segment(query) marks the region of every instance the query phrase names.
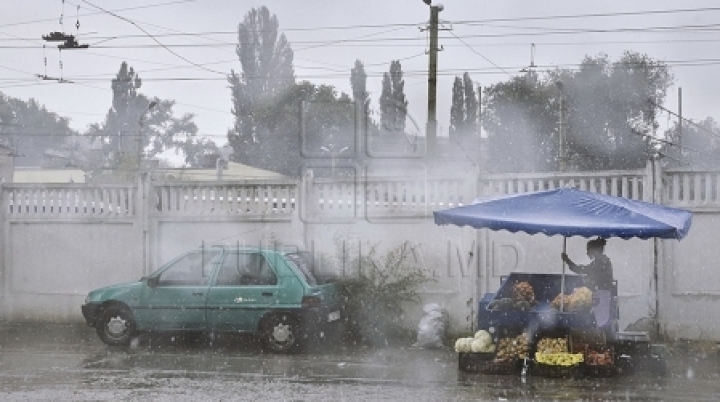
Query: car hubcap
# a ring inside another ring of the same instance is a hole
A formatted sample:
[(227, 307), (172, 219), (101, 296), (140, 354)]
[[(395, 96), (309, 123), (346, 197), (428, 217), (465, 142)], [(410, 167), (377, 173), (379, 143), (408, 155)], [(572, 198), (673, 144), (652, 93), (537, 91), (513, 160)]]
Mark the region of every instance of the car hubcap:
[(120, 317), (114, 317), (109, 320), (107, 324), (107, 329), (110, 336), (117, 337), (122, 336), (125, 332), (127, 328), (127, 324), (126, 320), (125, 320)]
[(292, 334), (290, 330), (290, 326), (285, 324), (279, 324), (273, 328), (273, 332), (272, 334), (275, 341), (283, 343), (288, 341)]

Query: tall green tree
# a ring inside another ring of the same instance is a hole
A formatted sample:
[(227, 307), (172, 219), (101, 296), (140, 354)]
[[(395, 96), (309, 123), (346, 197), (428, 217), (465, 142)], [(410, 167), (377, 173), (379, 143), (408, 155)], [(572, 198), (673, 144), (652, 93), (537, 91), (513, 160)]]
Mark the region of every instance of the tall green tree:
[(651, 58), (647, 55), (633, 52), (626, 52), (615, 62), (611, 62), (606, 55), (602, 54), (596, 57), (586, 57), (581, 64), (579, 71), (569, 74), (566, 85), (568, 112), (568, 148), (576, 166), (581, 170), (598, 169), (629, 169), (644, 167), (652, 151), (648, 137), (639, 135), (634, 130), (631, 121), (640, 122), (654, 132), (658, 127), (657, 119), (658, 105), (662, 105), (668, 89), (673, 79), (671, 72), (665, 63)]
[(401, 63), (398, 59), (391, 62), (389, 72), (383, 75), (382, 93), (380, 99), (380, 114), (381, 130), (386, 132), (403, 134), (405, 132), (408, 102), (404, 90), (404, 81)]
[[(353, 134), (354, 126), (354, 108), (350, 95), (339, 93), (333, 86), (317, 85), (304, 81), (291, 87), (273, 102), (265, 104), (255, 112), (260, 121), (266, 122), (266, 140), (246, 143), (240, 150), (240, 161), (248, 165), (271, 170), (292, 177), (297, 177), (302, 173), (303, 157), (324, 154), (322, 147), (334, 152), (346, 147), (346, 155), (350, 155), (354, 146)], [(304, 111), (300, 112), (301, 104)]]
[(474, 83), (466, 71), (462, 77), (456, 77), (453, 86), (451, 109), (451, 117), (449, 134), (451, 138), (458, 139), (465, 139), (474, 136), (478, 131), (478, 123), (479, 101), (475, 92)]
[(71, 137), (77, 134), (69, 126), (69, 119), (60, 116), (50, 111), (33, 99), (26, 101), (0, 94), (0, 143), (13, 148), (16, 154), (15, 162), (16, 166), (41, 166), (45, 151), (62, 148)]
[(465, 94), (462, 80), (458, 77), (455, 78), (452, 90), (452, 98), (450, 116), (450, 120), (449, 135), (451, 139), (456, 139), (461, 136), (464, 128), (465, 118)]
[(464, 136), (474, 136), (478, 131), (478, 123), (479, 101), (475, 91), (474, 84), (468, 73), (466, 71), (463, 75), (463, 85), (465, 106), (464, 129)]
[[(654, 146), (647, 135), (639, 135), (634, 126), (641, 124), (653, 132), (658, 126), (656, 119), (658, 106), (664, 101), (667, 89), (672, 84), (672, 75), (667, 65), (646, 55), (627, 51), (614, 63), (605, 55), (584, 58), (578, 70), (558, 70), (545, 73), (536, 80), (529, 80), (519, 77), (491, 86), (483, 100), (483, 127), (487, 130), (490, 157), (489, 166), (498, 171), (545, 171), (557, 169), (559, 105), (560, 95), (565, 98), (567, 126), (566, 142), (571, 168), (581, 170), (631, 169), (644, 167)], [(562, 93), (558, 88), (557, 82), (562, 82)]]
[(293, 62), (293, 52), (284, 34), (279, 33), (279, 23), (276, 17), (264, 6), (257, 9), (253, 8), (246, 15), (238, 27), (238, 44), (236, 50), (242, 69), (239, 74), (232, 70), (229, 79), (233, 105), (232, 113), (236, 116), (234, 126), (228, 133), (229, 144), (235, 149), (233, 159), (241, 159), (245, 153), (241, 150), (250, 144), (267, 141), (271, 135), (267, 127), (273, 123), (263, 120), (260, 111), (269, 107), (294, 86), (295, 80)]
[(393, 127), (395, 109), (393, 105), (392, 86), (389, 73), (384, 73), (383, 76), (381, 94), (379, 99), (380, 125), (380, 130), (383, 132), (391, 131)]
[(555, 88), (549, 83), (535, 86), (528, 83), (524, 77), (514, 77), (510, 80), (492, 85), (487, 90), (483, 99), (483, 126), (487, 133), (488, 155), (489, 159), (485, 165), (491, 172), (530, 172), (555, 170), (557, 150), (557, 114), (553, 107)]
[(351, 71), (351, 79), (350, 77), (352, 92), (353, 90), (353, 98), (354, 100), (364, 104), (367, 99), (369, 95), (367, 91), (367, 75), (365, 71), (363, 63), (359, 60), (356, 59), (354, 67)]
[(202, 146), (205, 150), (199, 152), (213, 152), (215, 145), (209, 141), (196, 139), (198, 129), (193, 120), (194, 116), (190, 113), (176, 118), (173, 111), (175, 101), (150, 98), (138, 91), (142, 86), (142, 81), (134, 69), (123, 62), (117, 75), (111, 84), (113, 95), (112, 104), (103, 122), (91, 125), (85, 134), (101, 147), (104, 158), (88, 167), (97, 180), (110, 179), (115, 174), (114, 170), (127, 170), (136, 166), (138, 155), (138, 144), (143, 157), (151, 158), (168, 150), (187, 151), (185, 160), (187, 165), (196, 167), (198, 146)]
[(680, 128), (677, 122), (665, 132), (665, 141), (659, 142), (659, 157), (664, 158), (665, 164), (674, 167), (706, 169), (717, 169), (720, 165), (720, 124), (710, 116), (700, 121), (684, 121), (682, 125), (682, 140), (680, 136)]

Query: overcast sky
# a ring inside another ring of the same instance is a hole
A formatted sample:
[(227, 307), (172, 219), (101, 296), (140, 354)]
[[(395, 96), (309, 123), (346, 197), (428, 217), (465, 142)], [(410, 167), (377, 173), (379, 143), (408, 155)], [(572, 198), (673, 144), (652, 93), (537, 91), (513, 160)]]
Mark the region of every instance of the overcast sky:
[[(73, 128), (83, 131), (89, 124), (101, 121), (111, 104), (110, 80), (116, 75), (122, 61), (127, 61), (143, 78), (142, 94), (177, 101), (176, 114), (193, 113), (201, 135), (225, 144), (227, 130), (232, 124), (231, 99), (225, 75), (232, 69), (241, 70), (235, 52), (237, 26), (250, 8), (266, 5), (277, 18), (294, 51), (296, 78), (319, 84), (330, 84), (350, 94), (349, 75), (356, 58), (366, 65), (373, 108), (377, 106), (383, 72), (388, 71), (391, 60), (400, 59), (405, 73), (410, 116), (423, 132), (427, 115), (427, 76), (426, 33), (420, 31), (429, 18), (429, 8), (420, 0), (276, 0), (254, 1), (222, 0), (131, 0), (119, 1), (1, 0), (0, 5), (0, 92), (25, 100), (33, 98), (60, 115), (70, 117)], [(677, 87), (683, 87), (683, 114), (691, 118), (720, 117), (717, 106), (720, 102), (720, 30), (720, 4), (716, 1), (517, 1), (448, 0), (440, 16), (446, 31), (441, 32), (439, 62), (438, 117), (441, 135), (447, 135), (453, 77), (467, 71), (476, 82), (487, 85), (509, 78), (531, 63), (531, 43), (535, 44), (534, 62), (539, 70), (576, 67), (584, 56), (605, 53), (614, 61), (626, 50), (639, 51), (669, 64), (675, 76), (675, 84), (669, 92), (666, 107), (677, 110)], [(61, 30), (79, 36), (79, 42), (90, 44), (90, 49), (58, 51), (55, 44), (43, 42), (40, 35)], [(65, 78), (73, 83), (60, 83), (36, 79), (36, 74)], [(667, 123), (667, 115), (661, 115), (661, 123)]]

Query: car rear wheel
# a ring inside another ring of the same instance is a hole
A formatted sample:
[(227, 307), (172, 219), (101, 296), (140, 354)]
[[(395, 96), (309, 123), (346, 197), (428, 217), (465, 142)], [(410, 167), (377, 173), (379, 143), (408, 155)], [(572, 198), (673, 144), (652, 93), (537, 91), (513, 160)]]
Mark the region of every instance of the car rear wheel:
[(128, 346), (136, 329), (135, 323), (131, 312), (127, 307), (117, 306), (112, 306), (104, 310), (98, 323), (96, 330), (98, 335), (103, 342), (110, 346)]
[(298, 349), (300, 344), (300, 339), (299, 326), (297, 322), (291, 315), (284, 314), (272, 315), (264, 320), (261, 330), (262, 343), (267, 350), (274, 353), (289, 353)]

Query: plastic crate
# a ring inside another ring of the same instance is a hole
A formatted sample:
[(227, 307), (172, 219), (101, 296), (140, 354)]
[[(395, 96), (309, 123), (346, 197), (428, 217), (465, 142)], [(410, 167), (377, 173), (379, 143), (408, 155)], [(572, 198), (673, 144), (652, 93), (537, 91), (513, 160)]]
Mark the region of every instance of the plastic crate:
[[(589, 345), (585, 347), (585, 351), (583, 352), (585, 364), (589, 367), (607, 367), (615, 365), (614, 359), (615, 357), (613, 348), (609, 346), (605, 345)], [(603, 355), (605, 362), (606, 363), (602, 364), (598, 361), (597, 355)]]
[(531, 375), (552, 378), (572, 378), (581, 377), (583, 374), (583, 368), (581, 364), (569, 366), (547, 365), (548, 364), (535, 363), (530, 370)]
[(476, 373), (480, 372), (480, 368), (482, 364), (495, 358), (495, 353), (469, 353), (459, 352), (458, 355), (458, 366), (459, 370), (466, 372)]
[(478, 372), (484, 374), (504, 375), (520, 373), (520, 369), (519, 360), (515, 359), (499, 362), (492, 360), (482, 362), (478, 367)]

